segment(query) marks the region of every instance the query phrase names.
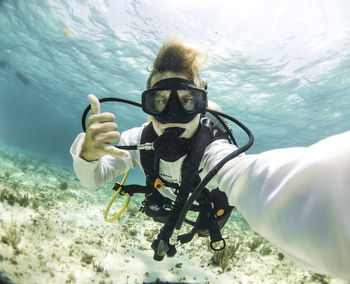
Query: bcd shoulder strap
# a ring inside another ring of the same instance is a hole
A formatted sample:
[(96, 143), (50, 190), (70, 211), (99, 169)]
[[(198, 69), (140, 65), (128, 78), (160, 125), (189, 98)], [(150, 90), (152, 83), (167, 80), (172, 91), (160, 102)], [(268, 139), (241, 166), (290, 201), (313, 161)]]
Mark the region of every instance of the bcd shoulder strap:
[[(140, 159), (142, 167), (146, 176), (147, 183), (150, 178), (153, 182), (156, 177), (157, 179), (159, 168), (159, 161), (156, 160), (154, 151), (140, 151)], [(141, 144), (150, 143), (154, 142), (157, 138), (158, 136), (153, 127), (153, 125), (151, 121), (143, 130), (141, 136)]]

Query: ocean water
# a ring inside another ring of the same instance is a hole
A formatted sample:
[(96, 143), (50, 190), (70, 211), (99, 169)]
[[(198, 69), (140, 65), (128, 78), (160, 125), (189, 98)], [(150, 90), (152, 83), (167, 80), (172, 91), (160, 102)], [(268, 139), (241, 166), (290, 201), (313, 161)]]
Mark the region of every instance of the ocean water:
[[(245, 1), (175, 1), (52, 0), (0, 0), (0, 147), (2, 160), (0, 176), (2, 191), (19, 192), (22, 197), (29, 193), (31, 207), (22, 208), (17, 201), (13, 206), (3, 198), (0, 214), (2, 227), (6, 229), (12, 219), (18, 225), (39, 222), (42, 230), (53, 225), (51, 220), (32, 221), (52, 210), (58, 210), (52, 200), (56, 196), (62, 203), (59, 212), (66, 212), (65, 204), (76, 205), (78, 199), (87, 207), (69, 217), (70, 227), (85, 227), (75, 217), (94, 204), (102, 210), (111, 193), (97, 197), (80, 187), (72, 172), (69, 148), (75, 137), (81, 130), (81, 115), (88, 103), (87, 95), (93, 92), (98, 98), (114, 96), (139, 102), (152, 63), (164, 39), (177, 36), (205, 51), (211, 63), (201, 71), (202, 78), (208, 82), (209, 99), (219, 104), (225, 113), (232, 115), (250, 128), (255, 137), (255, 143), (248, 153), (257, 153), (277, 148), (308, 146), (325, 137), (348, 130), (350, 118), (350, 3), (344, 0), (276, 1), (249, 0)], [(142, 283), (139, 278), (113, 282), (113, 277), (85, 274), (82, 278), (75, 274), (78, 269), (57, 271), (48, 264), (46, 272), (27, 274), (13, 263), (25, 264), (29, 261), (9, 249), (1, 251), (0, 271), (18, 283), (79, 283), (90, 283), (91, 279), (114, 283)], [(148, 118), (141, 110), (129, 105), (108, 103), (101, 105), (101, 110), (114, 112), (121, 131), (140, 125)], [(243, 145), (248, 140), (241, 130), (232, 125), (238, 144)], [(130, 178), (130, 182), (141, 182), (144, 178), (138, 168)], [(23, 237), (21, 251), (40, 249), (29, 246), (31, 240)], [(259, 273), (256, 279), (237, 274), (235, 279), (247, 282), (260, 280)], [(99, 214), (90, 226), (107, 227)], [(165, 281), (185, 281), (158, 274), (153, 278)], [(286, 283), (294, 283), (288, 276), (294, 274), (290, 270), (280, 277)], [(37, 206), (33, 201), (41, 190), (43, 206)], [(57, 251), (52, 253), (47, 263), (60, 263), (52, 254), (59, 255)], [(67, 220), (62, 217), (59, 221), (62, 227), (68, 230)], [(305, 279), (319, 281), (303, 271)], [(80, 262), (82, 251), (72, 253)], [(207, 277), (222, 277), (214, 271)], [(34, 271), (43, 271), (40, 263), (35, 267)], [(15, 215), (19, 208), (22, 216), (19, 220)], [(65, 192), (62, 196), (57, 192), (57, 188)], [(89, 264), (84, 264), (82, 269), (87, 271)], [(22, 227), (25, 236), (30, 230)], [(55, 238), (49, 235), (43, 242)], [(112, 257), (104, 255), (99, 261)], [(111, 267), (108, 273), (113, 276), (114, 271)], [(79, 246), (79, 240), (72, 243)], [(22, 212), (31, 208), (32, 212)], [(68, 182), (68, 189), (63, 185)]]

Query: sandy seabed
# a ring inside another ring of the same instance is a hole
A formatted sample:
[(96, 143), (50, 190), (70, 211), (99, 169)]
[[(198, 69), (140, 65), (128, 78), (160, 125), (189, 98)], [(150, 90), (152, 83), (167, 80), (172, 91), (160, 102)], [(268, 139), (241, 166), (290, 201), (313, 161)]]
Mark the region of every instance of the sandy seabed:
[[(103, 213), (114, 192), (109, 184), (98, 190), (94, 191), (83, 188), (75, 177), (72, 169), (61, 167), (32, 155), (8, 150), (0, 149), (0, 283), (51, 283), (202, 283), (322, 283), (343, 284), (343, 281), (312, 273), (292, 263), (270, 243), (255, 234), (237, 211), (233, 214), (222, 232), (228, 245), (223, 253), (213, 253), (208, 244), (209, 239), (196, 237), (189, 243), (177, 246), (178, 253), (173, 258), (166, 258), (161, 262), (154, 261), (151, 245), (161, 226), (139, 211), (141, 200), (133, 197), (128, 208), (122, 216), (113, 223), (106, 223), (103, 218)], [(120, 196), (113, 205), (111, 211), (117, 212), (126, 200)]]

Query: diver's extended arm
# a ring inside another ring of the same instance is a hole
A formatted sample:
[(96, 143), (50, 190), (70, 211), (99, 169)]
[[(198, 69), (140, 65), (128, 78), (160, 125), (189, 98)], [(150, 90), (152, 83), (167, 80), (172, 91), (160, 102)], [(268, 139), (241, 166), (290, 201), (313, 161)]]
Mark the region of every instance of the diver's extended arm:
[(344, 279), (350, 280), (350, 147), (350, 131), (345, 133), (327, 138), (307, 148), (291, 148), (268, 151), (257, 155), (240, 156), (226, 164), (219, 172), (215, 179), (219, 184), (220, 189), (225, 191), (231, 205), (235, 205), (254, 230), (273, 243), (293, 260), (312, 271)]

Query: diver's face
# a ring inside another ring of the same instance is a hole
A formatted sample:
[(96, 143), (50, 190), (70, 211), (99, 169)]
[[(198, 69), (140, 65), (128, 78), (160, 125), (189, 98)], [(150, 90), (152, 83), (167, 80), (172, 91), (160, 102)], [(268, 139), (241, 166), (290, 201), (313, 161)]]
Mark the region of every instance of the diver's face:
[[(199, 124), (200, 118), (200, 114), (197, 114), (190, 122), (186, 123), (160, 123), (155, 117), (151, 116), (151, 121), (152, 119), (154, 129), (159, 136), (163, 134), (166, 128), (173, 127), (178, 127), (183, 128), (186, 130), (182, 133), (181, 137), (188, 138), (192, 137), (196, 130)], [(172, 78), (179, 78), (187, 80), (191, 80), (186, 75), (181, 73), (167, 72), (159, 73), (152, 77), (151, 84), (152, 87), (158, 82), (165, 79)], [(187, 94), (185, 90), (178, 92), (179, 99), (184, 101), (185, 103), (189, 104), (191, 103), (187, 98)], [(163, 101), (161, 95), (167, 95), (160, 93), (159, 102), (159, 106), (156, 107), (161, 108)]]

